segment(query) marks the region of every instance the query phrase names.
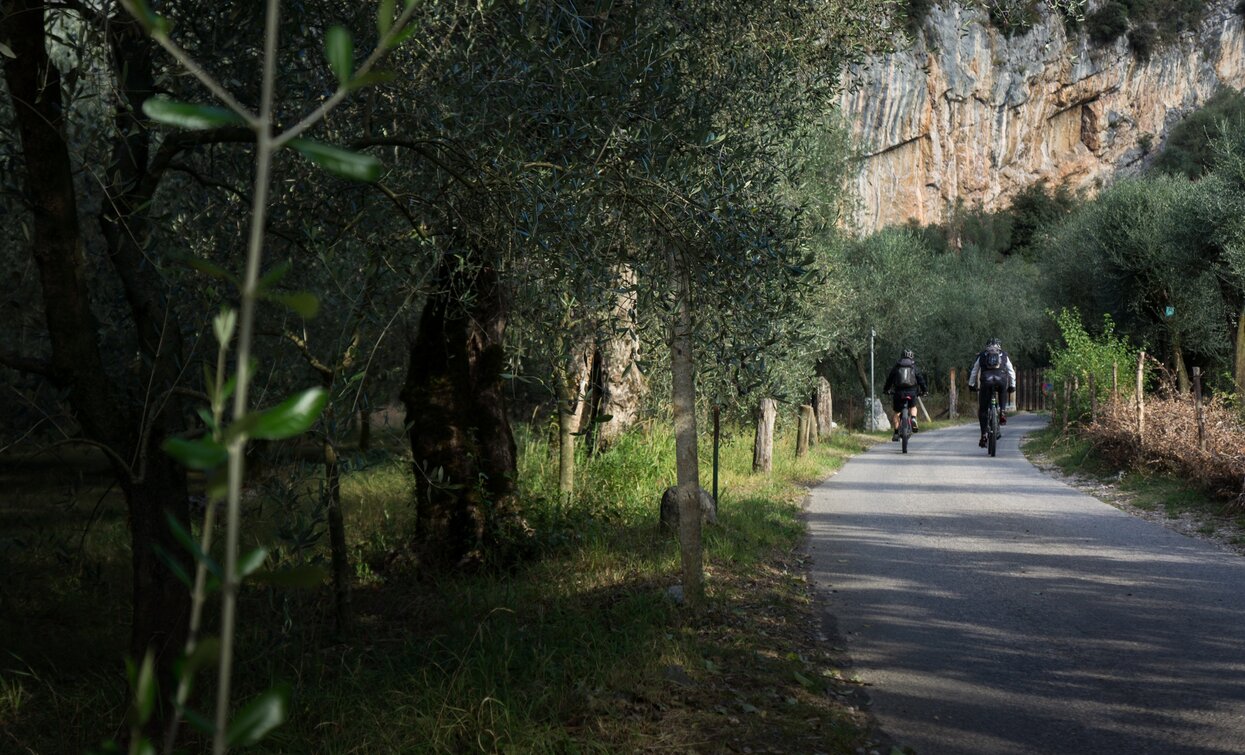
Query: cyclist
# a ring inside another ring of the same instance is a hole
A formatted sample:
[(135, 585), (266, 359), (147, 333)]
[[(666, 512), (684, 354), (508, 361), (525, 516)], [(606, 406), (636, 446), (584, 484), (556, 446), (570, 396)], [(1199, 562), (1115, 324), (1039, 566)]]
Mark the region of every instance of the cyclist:
[(898, 361), (892, 368), (884, 385), (883, 392), (893, 394), (893, 431), (892, 441), (899, 441), (900, 416), (906, 398), (910, 406), (912, 433), (918, 432), (916, 396), (927, 394), (927, 385), (925, 376), (916, 368), (913, 350), (904, 349)]
[(987, 447), (987, 419), (992, 395), (998, 394), (1000, 410), (999, 424), (1006, 424), (1004, 409), (1008, 403), (1003, 390), (1009, 396), (1015, 392), (1016, 378), (1015, 368), (1006, 352), (1002, 348), (999, 338), (991, 338), (974, 362), (968, 380), (970, 391), (979, 392), (979, 421), (981, 433), (979, 447)]

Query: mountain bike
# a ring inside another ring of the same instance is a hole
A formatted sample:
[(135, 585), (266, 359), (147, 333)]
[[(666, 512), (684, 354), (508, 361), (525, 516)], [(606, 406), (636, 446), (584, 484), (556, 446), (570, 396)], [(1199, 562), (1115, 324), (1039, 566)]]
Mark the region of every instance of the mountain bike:
[(899, 421), (899, 431), (902, 453), (906, 454), (908, 451), (908, 445), (909, 439), (913, 433), (912, 428), (912, 419), (910, 411), (912, 406), (912, 399), (911, 394), (905, 393)]
[(996, 456), (996, 451), (997, 441), (1001, 434), (1000, 425), (1000, 407), (998, 399), (998, 390), (991, 387), (991, 401), (987, 417), (987, 446), (988, 454), (992, 457)]

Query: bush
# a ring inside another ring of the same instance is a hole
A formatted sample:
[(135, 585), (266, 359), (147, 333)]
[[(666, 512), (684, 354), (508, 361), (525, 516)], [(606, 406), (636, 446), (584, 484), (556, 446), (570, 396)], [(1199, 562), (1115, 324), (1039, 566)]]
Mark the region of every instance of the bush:
[(991, 24), (1006, 36), (1010, 37), (1026, 33), (1036, 24), (1039, 19), (1037, 8), (1037, 3), (1030, 0), (988, 0), (987, 9)]
[(1157, 27), (1152, 23), (1144, 23), (1138, 25), (1129, 32), (1128, 40), (1130, 48), (1138, 59), (1142, 61), (1148, 60), (1159, 42), (1159, 33)]
[(1129, 14), (1127, 7), (1120, 3), (1112, 0), (1088, 16), (1085, 23), (1087, 32), (1091, 40), (1098, 45), (1106, 45), (1128, 31)]
[(1153, 166), (1154, 170), (1174, 175), (1183, 175), (1192, 179), (1200, 178), (1214, 167), (1215, 159), (1214, 142), (1222, 136), (1238, 131), (1245, 126), (1245, 96), (1235, 89), (1224, 88), (1211, 97), (1202, 107), (1189, 115), (1172, 128), (1161, 153), (1156, 158)]
[[(1052, 347), (1050, 376), (1055, 386), (1056, 402), (1063, 402), (1062, 386), (1065, 382), (1078, 384), (1080, 390), (1072, 396), (1072, 402), (1067, 409), (1068, 418), (1080, 422), (1089, 416), (1091, 407), (1091, 395), (1089, 391), (1089, 379), (1092, 374), (1098, 403), (1105, 404), (1112, 394), (1113, 369), (1119, 369), (1122, 376), (1131, 374), (1130, 366), (1137, 364), (1138, 352), (1125, 339), (1115, 333), (1115, 325), (1109, 315), (1103, 315), (1102, 332), (1095, 338), (1084, 327), (1079, 311), (1064, 308), (1055, 317), (1064, 342), (1063, 347)], [(1134, 394), (1133, 381), (1123, 379), (1120, 395), (1125, 398)], [(1063, 408), (1060, 404), (1055, 411), (1063, 412)]]

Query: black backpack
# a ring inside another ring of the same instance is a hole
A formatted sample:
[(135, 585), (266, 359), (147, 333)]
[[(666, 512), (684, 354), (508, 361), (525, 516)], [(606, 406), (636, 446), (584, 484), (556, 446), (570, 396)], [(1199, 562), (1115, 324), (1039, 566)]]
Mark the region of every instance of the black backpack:
[(896, 364), (895, 383), (895, 387), (902, 389), (916, 388), (918, 384), (915, 367), (912, 363), (906, 364), (902, 361)]
[(999, 370), (1004, 368), (1004, 356), (1002, 350), (999, 346), (990, 346), (982, 353), (980, 366), (984, 370)]

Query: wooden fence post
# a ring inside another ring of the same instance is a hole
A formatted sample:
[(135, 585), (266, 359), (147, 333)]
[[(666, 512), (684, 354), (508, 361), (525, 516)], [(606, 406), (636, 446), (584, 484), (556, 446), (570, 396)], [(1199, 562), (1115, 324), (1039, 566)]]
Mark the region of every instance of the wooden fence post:
[(1145, 413), (1143, 387), (1145, 352), (1143, 349), (1139, 355), (1136, 376), (1136, 398), (1138, 443), (1143, 445), (1145, 436)]
[(819, 376), (816, 392), (816, 398), (814, 407), (817, 421), (817, 429), (819, 437), (829, 438), (832, 432), (832, 414), (833, 406), (831, 385), (827, 379)]
[(1201, 374), (1200, 367), (1194, 365), (1193, 370), (1193, 386), (1195, 402), (1198, 438), (1198, 444), (1200, 451), (1206, 452), (1206, 439), (1202, 397)]
[(813, 429), (813, 410), (812, 406), (806, 404), (799, 407), (797, 436), (795, 454), (797, 458), (807, 455), (810, 445), (810, 440)]
[(949, 375), (948, 412), (949, 419), (954, 420), (958, 418), (958, 390), (956, 381), (957, 377), (957, 368), (951, 367)]
[(1118, 402), (1119, 396), (1118, 369), (1118, 362), (1113, 361), (1112, 368), (1112, 395), (1114, 400)]
[(1091, 411), (1091, 424), (1096, 423), (1097, 413), (1097, 400), (1094, 374), (1091, 372), (1088, 376), (1088, 388), (1090, 393)]
[(1064, 383), (1063, 398), (1063, 419), (1062, 424), (1065, 431), (1067, 429), (1069, 421), (1069, 408), (1071, 397), (1071, 382), (1065, 379)]

